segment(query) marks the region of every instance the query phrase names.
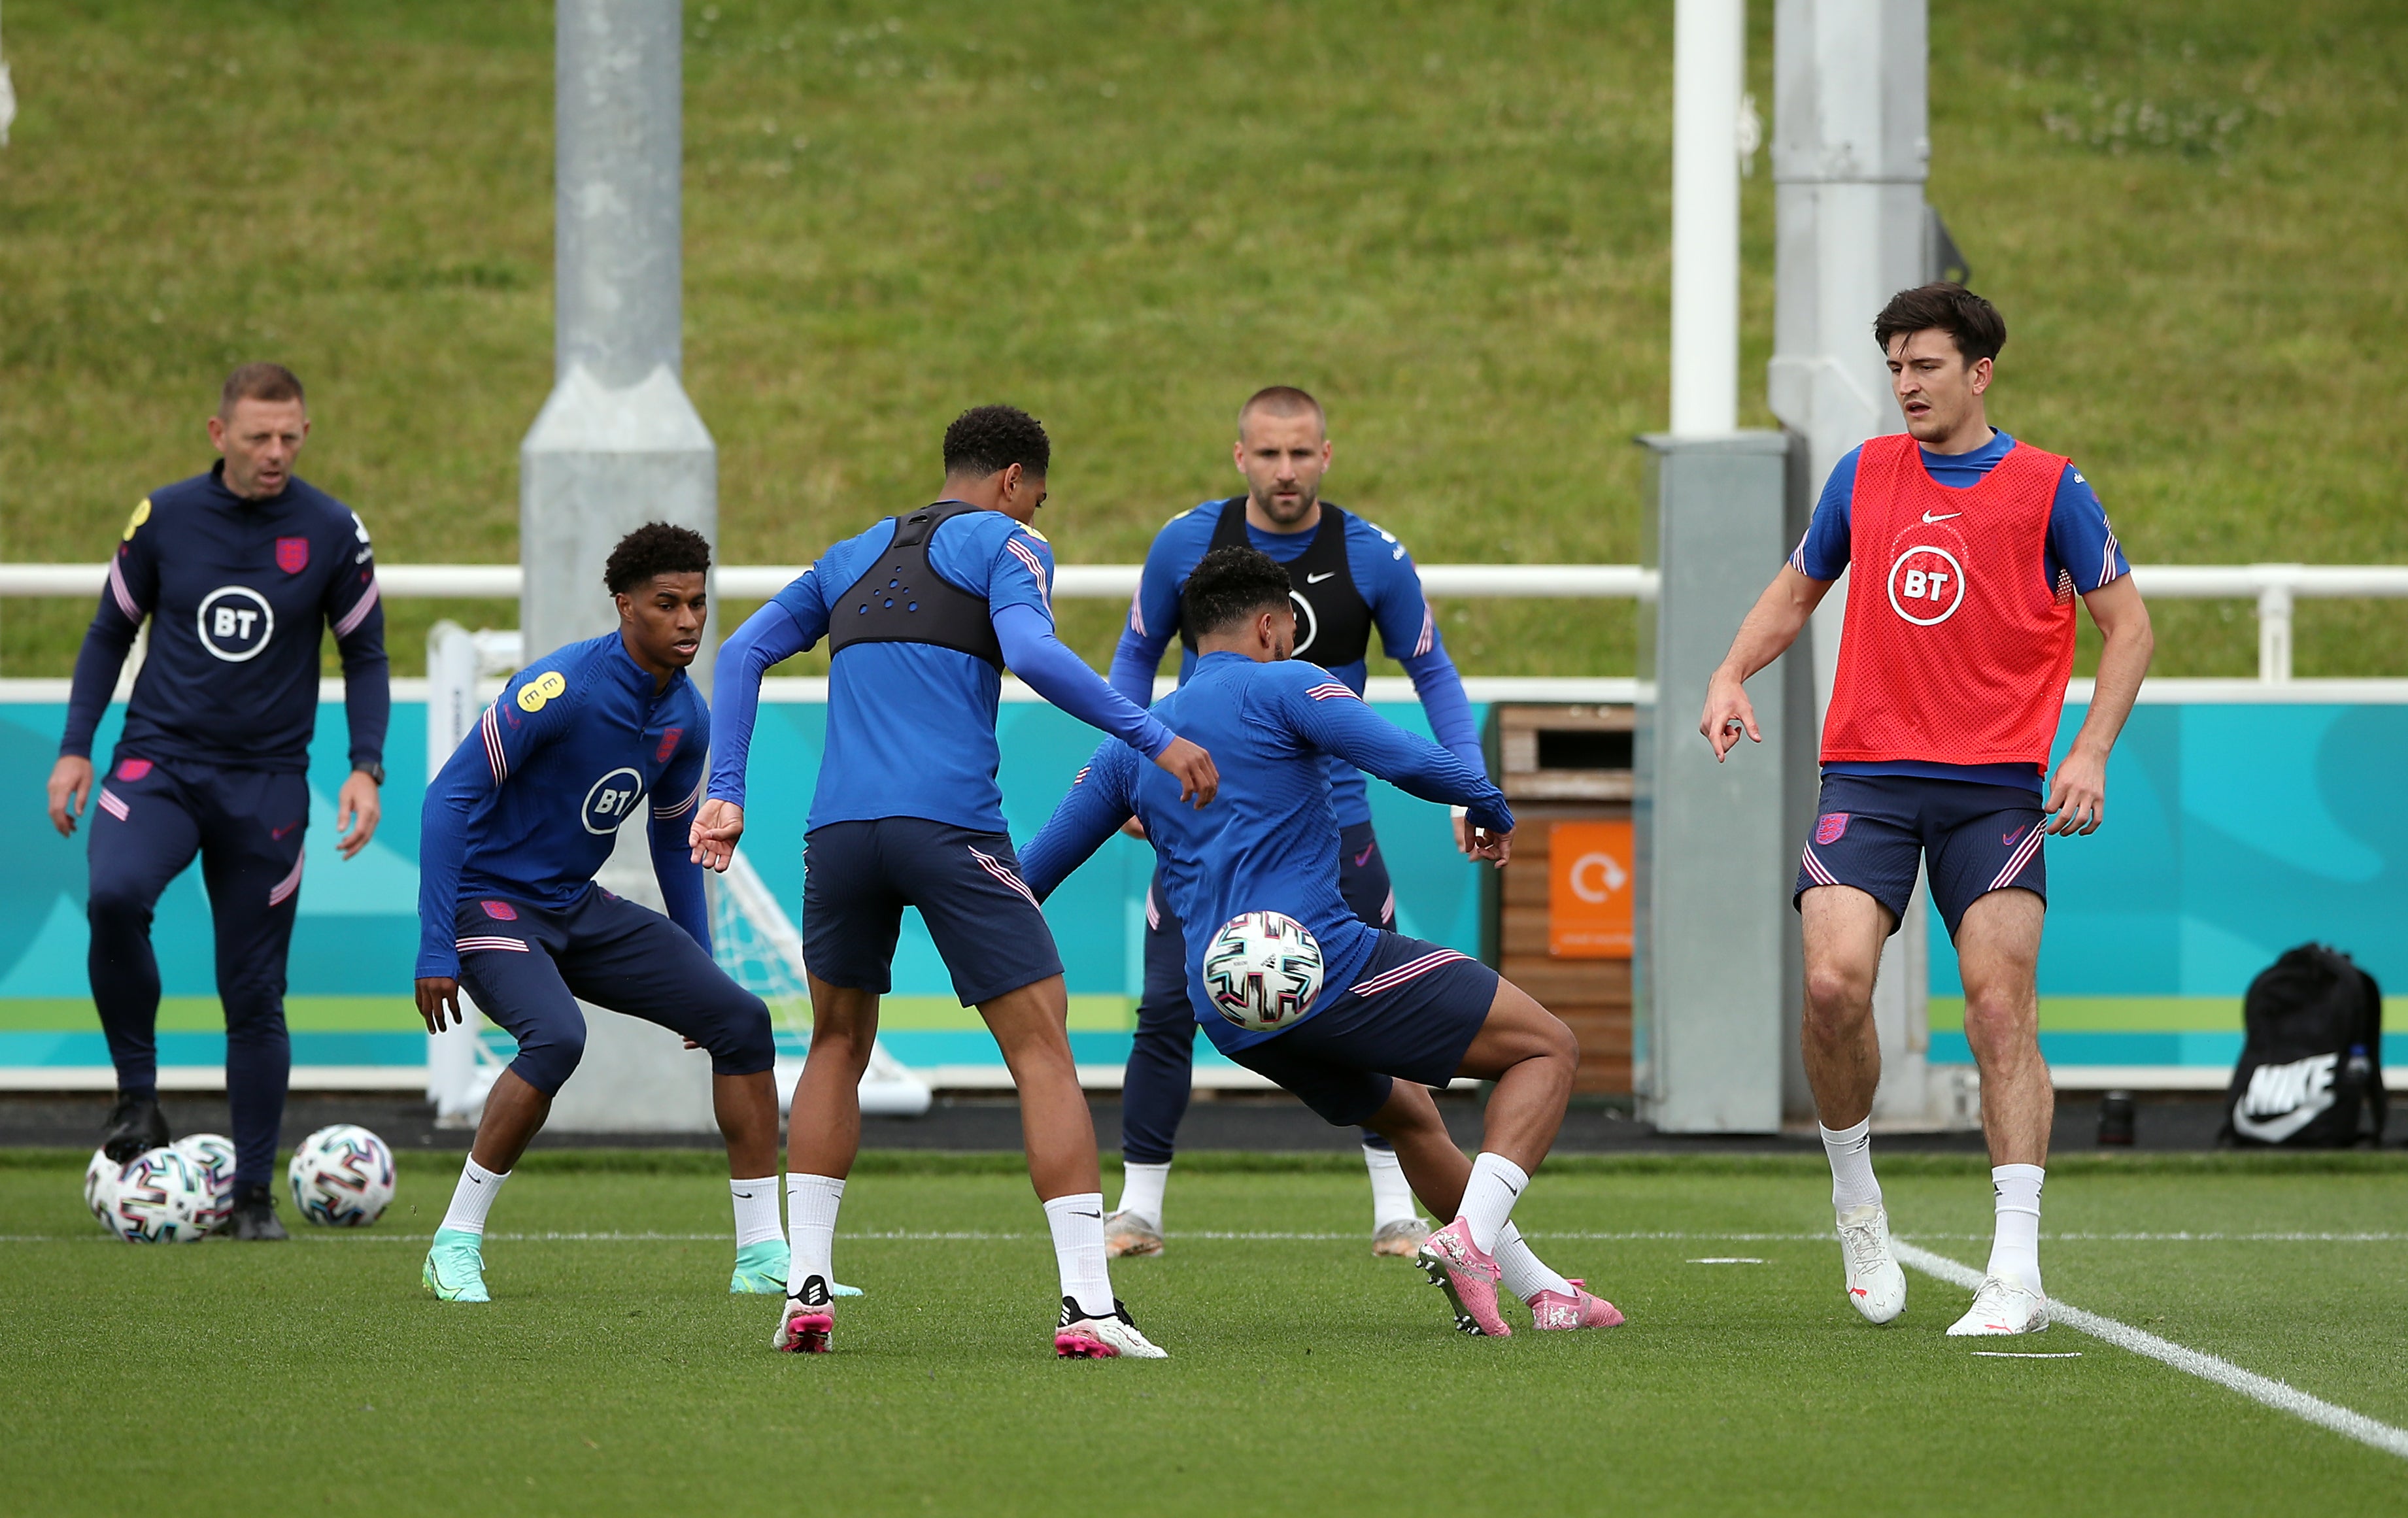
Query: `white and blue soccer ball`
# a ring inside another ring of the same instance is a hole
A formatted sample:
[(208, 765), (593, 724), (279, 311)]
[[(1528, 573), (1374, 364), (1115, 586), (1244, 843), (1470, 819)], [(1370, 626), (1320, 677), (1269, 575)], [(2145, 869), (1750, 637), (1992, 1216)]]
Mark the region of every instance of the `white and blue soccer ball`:
[(136, 1243), (188, 1242), (203, 1239), (211, 1229), (208, 1213), (212, 1199), (207, 1180), (186, 1154), (168, 1145), (148, 1151), (123, 1167), (106, 1222), (122, 1239)]
[(236, 1181), (236, 1152), (231, 1140), (221, 1135), (204, 1133), (186, 1136), (168, 1146), (184, 1154), (203, 1182), (210, 1201), (204, 1213), (204, 1220), (211, 1230), (223, 1226), (230, 1217)]
[(104, 1151), (96, 1150), (88, 1165), (83, 1182), (83, 1196), (88, 1209), (102, 1226), (115, 1232), (111, 1218), (124, 1166), (109, 1158)]
[(1222, 926), (1205, 947), (1201, 968), (1205, 988), (1212, 1005), (1227, 1022), (1249, 1031), (1271, 1031), (1291, 1025), (1308, 1014), (1322, 989), (1325, 967), (1320, 944), (1302, 924), (1283, 914), (1268, 910), (1243, 913)]
[(333, 1226), (365, 1226), (377, 1221), (394, 1198), (396, 1174), (392, 1152), (380, 1137), (355, 1124), (334, 1124), (313, 1132), (296, 1148), (287, 1171), (291, 1192), (298, 1212), (310, 1223)]

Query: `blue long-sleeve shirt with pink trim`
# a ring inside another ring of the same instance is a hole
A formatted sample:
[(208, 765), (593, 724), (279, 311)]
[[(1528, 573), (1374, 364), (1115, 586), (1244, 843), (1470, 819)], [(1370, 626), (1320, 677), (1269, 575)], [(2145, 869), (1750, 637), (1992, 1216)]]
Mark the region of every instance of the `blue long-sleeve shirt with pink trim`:
[(429, 785), (422, 815), (420, 913), (422, 935), (416, 977), (457, 977), (456, 912), (462, 901), (493, 896), (552, 908), (567, 907), (590, 891), (623, 823), (646, 817), (651, 854), (668, 916), (708, 951), (711, 940), (701, 866), (691, 862), (686, 833), (704, 785), (710, 738), (710, 715), (698, 691), (681, 670), (663, 685), (635, 662), (616, 631), (555, 651), (517, 673)]

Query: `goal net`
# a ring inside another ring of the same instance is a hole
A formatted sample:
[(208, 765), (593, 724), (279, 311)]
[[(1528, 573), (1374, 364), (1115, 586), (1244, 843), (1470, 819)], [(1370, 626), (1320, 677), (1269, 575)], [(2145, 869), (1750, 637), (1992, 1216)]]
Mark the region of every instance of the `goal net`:
[[(713, 952), (720, 965), (739, 984), (762, 997), (768, 1006), (780, 1034), (777, 1081), (782, 1104), (788, 1103), (809, 1042), (810, 1010), (799, 931), (739, 848), (724, 874), (707, 873)], [(915, 1116), (927, 1111), (933, 1098), (929, 1086), (874, 1041), (868, 1066), (858, 1090), (864, 1114)]]

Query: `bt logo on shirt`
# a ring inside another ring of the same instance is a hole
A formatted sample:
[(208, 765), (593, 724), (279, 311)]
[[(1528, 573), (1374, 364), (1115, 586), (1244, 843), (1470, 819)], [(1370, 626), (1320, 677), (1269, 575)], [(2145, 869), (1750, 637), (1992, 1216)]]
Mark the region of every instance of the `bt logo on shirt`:
[(595, 781), (585, 798), (581, 811), (582, 823), (589, 833), (600, 836), (613, 835), (627, 818), (633, 814), (644, 790), (644, 780), (636, 769), (623, 766), (608, 773)]
[(1928, 543), (1902, 549), (1894, 559), (1888, 579), (1888, 599), (1895, 612), (1910, 623), (1928, 627), (1946, 621), (1963, 604), (1966, 594), (1965, 577), (1957, 557), (1947, 550)]
[(196, 615), (201, 642), (214, 656), (228, 662), (245, 662), (257, 656), (267, 645), (274, 629), (274, 615), (268, 601), (259, 593), (244, 586), (225, 586), (208, 594), (201, 602)]

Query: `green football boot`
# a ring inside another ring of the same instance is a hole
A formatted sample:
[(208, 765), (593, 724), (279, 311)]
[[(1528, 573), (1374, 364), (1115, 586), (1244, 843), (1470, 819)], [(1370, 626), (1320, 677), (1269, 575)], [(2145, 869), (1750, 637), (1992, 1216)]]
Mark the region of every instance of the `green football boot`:
[(457, 1229), (438, 1229), (424, 1262), (422, 1279), (426, 1288), (442, 1300), (480, 1303), (491, 1301), (482, 1278), (481, 1234)]
[(789, 1246), (781, 1240), (763, 1240), (738, 1247), (729, 1289), (730, 1295), (783, 1295), (791, 1256)]

